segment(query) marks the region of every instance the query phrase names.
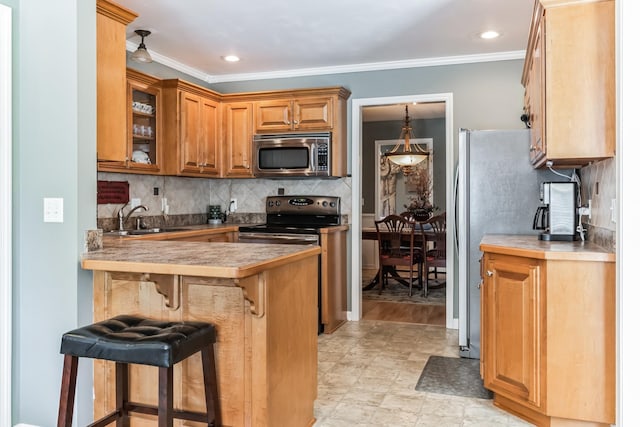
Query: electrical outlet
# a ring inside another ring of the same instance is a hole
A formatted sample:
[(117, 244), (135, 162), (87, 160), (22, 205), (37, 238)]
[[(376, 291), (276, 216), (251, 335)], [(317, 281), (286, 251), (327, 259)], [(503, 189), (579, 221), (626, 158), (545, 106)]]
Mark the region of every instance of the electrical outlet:
[(232, 213), (237, 211), (238, 207), (237, 200), (236, 198), (232, 198), (231, 200), (230, 198), (229, 211), (232, 212)]
[(617, 221), (617, 205), (615, 197), (614, 199), (611, 199), (611, 208), (610, 206), (611, 214), (611, 221), (612, 223), (616, 223)]
[(63, 198), (44, 198), (44, 222), (48, 222), (63, 223)]
[(588, 216), (589, 219), (591, 219), (592, 215), (591, 199), (589, 199), (588, 202), (588, 206), (582, 207), (579, 208), (579, 214), (584, 216)]

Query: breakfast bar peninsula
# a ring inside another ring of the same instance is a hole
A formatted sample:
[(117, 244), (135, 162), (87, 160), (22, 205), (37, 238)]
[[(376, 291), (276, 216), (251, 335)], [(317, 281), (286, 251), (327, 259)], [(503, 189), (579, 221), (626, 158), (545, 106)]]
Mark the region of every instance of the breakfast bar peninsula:
[[(105, 248), (83, 254), (82, 267), (94, 271), (93, 304), (94, 321), (100, 321), (119, 314), (141, 315), (162, 320), (197, 320), (211, 322), (217, 330), (215, 357), (224, 426), (310, 426), (314, 424), (313, 405), (317, 391), (317, 283), (319, 246), (236, 243), (210, 243), (105, 239)], [(196, 355), (175, 366), (175, 408), (203, 411), (205, 406), (200, 356)], [(94, 416), (98, 419), (114, 408), (114, 367), (112, 363), (96, 360), (94, 367)], [(157, 400), (157, 370), (149, 366), (133, 365), (131, 375), (131, 399), (153, 405)], [(156, 425), (156, 418), (141, 416), (132, 419), (132, 426)], [(182, 425), (197, 425), (182, 420)]]

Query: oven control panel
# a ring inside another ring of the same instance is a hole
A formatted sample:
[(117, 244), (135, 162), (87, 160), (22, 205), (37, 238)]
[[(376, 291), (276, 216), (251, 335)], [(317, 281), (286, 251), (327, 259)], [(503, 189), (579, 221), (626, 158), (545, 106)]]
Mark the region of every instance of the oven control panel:
[(312, 215), (340, 215), (340, 198), (332, 196), (268, 196), (266, 200), (266, 214), (289, 214)]

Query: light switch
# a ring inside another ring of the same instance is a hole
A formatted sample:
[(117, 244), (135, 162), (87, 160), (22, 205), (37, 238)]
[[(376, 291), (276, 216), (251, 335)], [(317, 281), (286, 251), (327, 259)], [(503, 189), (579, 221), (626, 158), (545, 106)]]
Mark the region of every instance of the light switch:
[(44, 198), (44, 222), (50, 222), (63, 223), (63, 198)]

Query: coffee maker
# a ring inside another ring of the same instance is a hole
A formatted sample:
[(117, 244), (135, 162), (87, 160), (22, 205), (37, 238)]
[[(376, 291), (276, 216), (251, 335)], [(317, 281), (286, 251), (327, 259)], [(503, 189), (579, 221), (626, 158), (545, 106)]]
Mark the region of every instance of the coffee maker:
[(577, 182), (543, 182), (540, 187), (540, 200), (542, 204), (537, 210), (534, 218), (533, 229), (542, 231), (539, 235), (539, 240), (552, 241), (570, 241), (577, 240), (577, 234), (576, 230), (578, 217), (576, 204), (577, 200)]

